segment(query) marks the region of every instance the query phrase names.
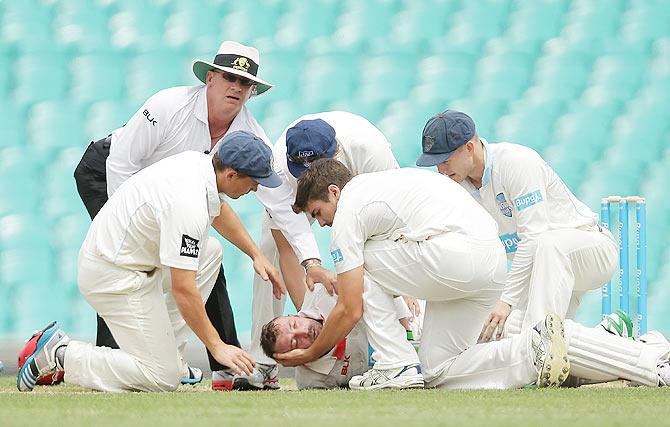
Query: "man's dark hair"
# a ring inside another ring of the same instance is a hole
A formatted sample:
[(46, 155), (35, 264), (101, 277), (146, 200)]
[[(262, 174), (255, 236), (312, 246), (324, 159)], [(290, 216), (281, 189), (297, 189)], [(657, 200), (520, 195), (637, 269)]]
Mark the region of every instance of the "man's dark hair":
[(220, 172), (228, 168), (235, 170), (242, 178), (246, 176), (244, 173), (240, 172), (228, 165), (226, 165), (218, 155), (218, 153), (214, 153), (212, 157), (212, 163), (214, 168), (216, 172)]
[(268, 357), (272, 358), (274, 353), (278, 332), (276, 321), (279, 317), (276, 317), (266, 324), (262, 328), (260, 340), (263, 351)]
[(339, 161), (332, 159), (319, 159), (311, 163), (310, 167), (306, 170), (298, 180), (295, 202), (292, 207), (294, 212), (299, 213), (305, 211), (307, 203), (312, 200), (317, 200), (328, 201), (328, 186), (332, 184), (337, 186), (341, 189), (351, 180), (352, 176), (351, 172)]

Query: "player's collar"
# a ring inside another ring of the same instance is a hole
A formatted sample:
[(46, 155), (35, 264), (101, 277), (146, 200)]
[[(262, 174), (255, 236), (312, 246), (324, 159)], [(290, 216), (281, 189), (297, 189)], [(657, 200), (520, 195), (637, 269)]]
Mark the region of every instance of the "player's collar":
[(207, 99), (206, 93), (207, 87), (206, 85), (202, 85), (198, 92), (194, 112), (195, 117), (206, 125), (209, 126), (208, 118)]

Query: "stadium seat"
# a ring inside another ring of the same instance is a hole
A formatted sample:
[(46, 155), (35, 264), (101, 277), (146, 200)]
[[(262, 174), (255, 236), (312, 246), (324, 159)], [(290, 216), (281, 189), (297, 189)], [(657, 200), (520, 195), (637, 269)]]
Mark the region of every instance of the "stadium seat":
[(375, 38), (384, 38), (389, 34), (392, 22), (392, 18), (397, 11), (397, 1), (393, 0), (373, 0), (362, 2), (355, 0), (348, 0), (343, 3), (341, 13), (337, 19), (337, 25), (332, 37), (338, 40), (345, 45), (352, 46), (359, 46), (368, 42)]
[(312, 104), (316, 103), (327, 104), (338, 100), (350, 98), (354, 91), (358, 78), (359, 70), (357, 56), (349, 54), (332, 54), (315, 57), (306, 63), (300, 79), (298, 94), (305, 102)]
[[(59, 100), (65, 98), (70, 84), (68, 61), (66, 56), (58, 52), (43, 52), (38, 54), (29, 54), (21, 56), (15, 62), (13, 74), (15, 78), (16, 85), (13, 97), (18, 106), (29, 106), (34, 103), (46, 100)], [(50, 64), (46, 68), (45, 64)]]
[[(129, 62), (126, 90), (127, 88), (127, 99), (132, 103), (141, 104), (149, 97), (160, 90), (170, 87), (177, 86), (185, 84), (184, 75), (192, 75), (190, 58), (170, 51), (154, 51), (154, 52), (137, 55)], [(192, 80), (189, 84), (195, 84)]]
[(82, 109), (70, 102), (49, 101), (37, 104), (30, 111), (27, 123), (27, 139), (34, 153), (32, 157), (42, 164), (52, 161), (58, 151), (70, 147), (80, 147), (85, 146), (84, 125), (84, 118)]
[(219, 28), (221, 31), (220, 40), (237, 40), (246, 44), (250, 44), (253, 40), (266, 37), (271, 38), (275, 36), (279, 11), (279, 2), (271, 0), (249, 0), (245, 1), (232, 3)]
[(115, 100), (120, 99), (125, 95), (126, 57), (117, 53), (97, 53), (76, 57), (70, 62), (72, 73), (72, 99), (78, 104), (87, 106), (96, 101)]
[(82, 153), (88, 142), (104, 138), (114, 130), (123, 126), (139, 108), (141, 103), (132, 106), (129, 102), (121, 101), (101, 101), (94, 104), (89, 108), (86, 114), (85, 133), (85, 137), (81, 142), (81, 149)]
[(289, 0), (284, 13), (278, 18), (277, 29), (274, 39), (281, 46), (303, 46), (311, 40), (321, 37), (328, 37), (333, 33), (340, 10), (341, 2), (334, 0), (318, 0), (306, 2), (298, 0)]

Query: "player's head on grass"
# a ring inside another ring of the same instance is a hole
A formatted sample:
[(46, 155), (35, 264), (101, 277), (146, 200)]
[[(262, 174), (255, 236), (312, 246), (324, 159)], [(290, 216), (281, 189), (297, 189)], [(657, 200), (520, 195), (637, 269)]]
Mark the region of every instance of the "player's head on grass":
[(278, 316), (263, 326), (261, 334), (261, 346), (264, 352), (268, 357), (272, 357), (276, 353), (285, 353), (295, 349), (306, 349), (310, 347), (322, 330), (322, 324), (320, 321), (299, 315)]
[(352, 178), (351, 172), (339, 161), (332, 159), (320, 159), (313, 162), (298, 180), (298, 185), (293, 209), (295, 213), (306, 212), (316, 219), (322, 227), (332, 225), (341, 191)]

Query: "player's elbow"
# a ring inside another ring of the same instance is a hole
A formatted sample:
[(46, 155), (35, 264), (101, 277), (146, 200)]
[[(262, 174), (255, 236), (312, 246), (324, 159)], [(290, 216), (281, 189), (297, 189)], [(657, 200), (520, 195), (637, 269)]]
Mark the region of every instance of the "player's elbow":
[(361, 300), (360, 302), (350, 303), (345, 306), (345, 310), (346, 318), (354, 323), (359, 321), (363, 315), (363, 305)]

